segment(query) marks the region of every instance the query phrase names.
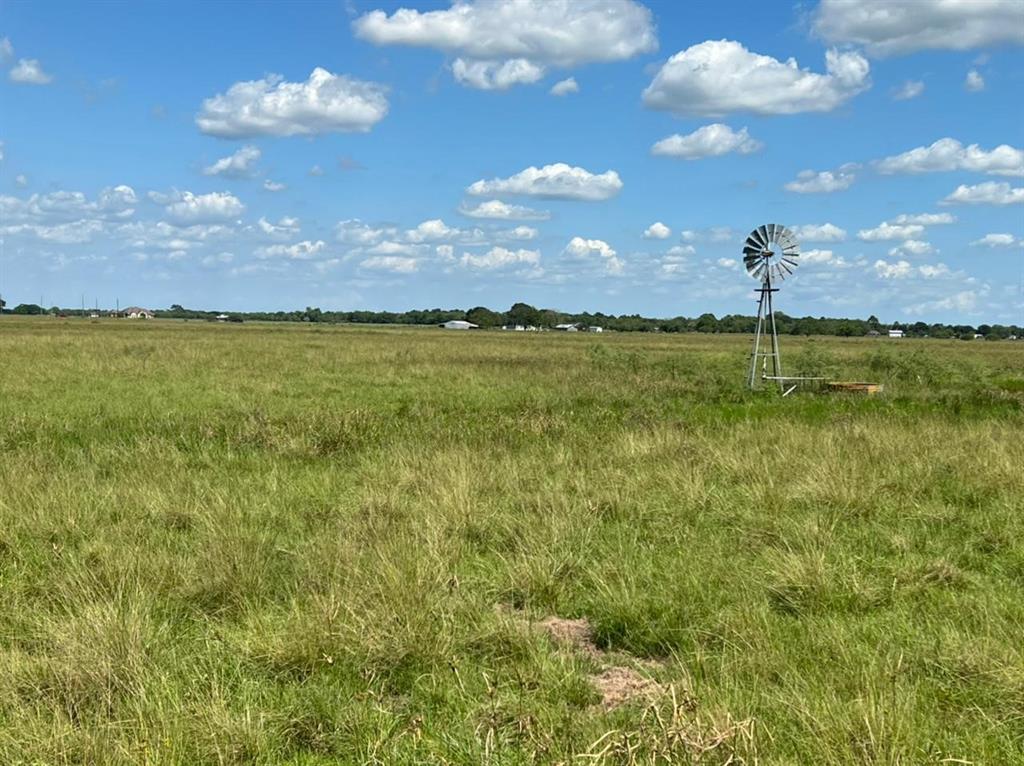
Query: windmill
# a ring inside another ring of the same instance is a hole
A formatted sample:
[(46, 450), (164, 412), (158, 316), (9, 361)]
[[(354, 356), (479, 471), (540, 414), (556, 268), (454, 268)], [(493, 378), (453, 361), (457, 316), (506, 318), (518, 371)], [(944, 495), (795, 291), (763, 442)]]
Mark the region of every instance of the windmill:
[[(782, 372), (772, 294), (779, 289), (774, 286), (776, 278), (780, 283), (795, 270), (799, 256), (799, 245), (794, 235), (784, 226), (777, 224), (765, 224), (754, 229), (747, 238), (743, 248), (744, 264), (749, 275), (761, 281), (756, 327), (748, 383), (751, 388), (756, 388), (757, 370), (760, 363), (762, 379), (777, 381), (782, 391), (785, 380)], [(771, 360), (771, 375), (767, 374)]]

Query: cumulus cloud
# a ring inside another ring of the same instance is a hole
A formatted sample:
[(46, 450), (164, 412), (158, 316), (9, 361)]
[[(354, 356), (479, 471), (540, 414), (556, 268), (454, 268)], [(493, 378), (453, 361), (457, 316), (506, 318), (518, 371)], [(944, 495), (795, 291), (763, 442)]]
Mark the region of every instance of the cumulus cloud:
[(909, 240), (925, 231), (922, 225), (911, 224), (901, 225), (884, 222), (872, 229), (863, 229), (858, 232), (858, 238), (864, 241), (876, 241)]
[(900, 245), (890, 249), (889, 255), (893, 257), (914, 256), (918, 256), (930, 254), (934, 252), (934, 248), (930, 243), (926, 241), (910, 239), (905, 241)]
[(418, 271), (418, 260), (414, 257), (391, 255), (377, 255), (365, 259), (360, 262), (360, 267), (366, 269), (383, 271), (387, 271), (400, 274), (408, 274)]
[(1005, 233), (989, 233), (983, 237), (970, 243), (975, 246), (984, 246), (992, 248), (1001, 247), (1008, 247), (1014, 245), (1015, 241), (1015, 237), (1011, 234)]
[(314, 241), (307, 240), (288, 245), (274, 245), (262, 247), (256, 250), (256, 256), (260, 258), (284, 258), (294, 260), (307, 260), (313, 258), (324, 250), (326, 243), (321, 240)]
[(461, 84), (483, 90), (505, 90), (515, 85), (535, 83), (545, 75), (545, 69), (525, 59), (512, 59), (501, 62), (489, 61), (467, 61), (461, 58), (455, 60), (452, 66), (452, 71), (456, 80)]
[(134, 188), (125, 185), (103, 188), (95, 200), (90, 200), (84, 193), (60, 190), (43, 195), (34, 194), (26, 199), (10, 196), (0, 196), (0, 220), (7, 222), (55, 223), (83, 219), (119, 220), (131, 217), (138, 200)]
[(1024, 176), (1024, 150), (1004, 144), (987, 151), (976, 144), (965, 146), (955, 139), (947, 137), (938, 140), (928, 146), (921, 146), (898, 155), (887, 157), (875, 163), (876, 169), (882, 174), (918, 173), (961, 170), (1003, 176)]
[(457, 56), (452, 65), (453, 74), (463, 85), (486, 89), (503, 89), (516, 84), (535, 82), (545, 75), (547, 66), (570, 67), (586, 63), (624, 60), (656, 49), (657, 42), (650, 10), (631, 0), (457, 0), (449, 8), (424, 12), (402, 7), (389, 16), (384, 10), (374, 10), (354, 20), (353, 28), (357, 37), (378, 45), (401, 45), (433, 48)]
[(1024, 26), (1021, 22), (1021, 7), (1018, 0), (944, 0), (925, 2), (921, 0), (822, 0), (814, 18), (813, 26), (816, 32), (827, 40), (838, 43), (851, 43), (863, 46), (873, 55), (882, 56), (904, 54), (927, 49), (965, 50), (1005, 43), (1024, 44)]
[(1003, 182), (987, 182), (976, 185), (959, 185), (952, 193), (942, 200), (941, 204), (982, 204), (999, 205), (1024, 204), (1024, 187), (1011, 187), (1009, 183)]
[(570, 77), (554, 84), (550, 90), (551, 95), (558, 96), (564, 96), (570, 94), (579, 92), (579, 86), (574, 77)]
[(276, 192), (281, 191), (287, 188), (286, 184), (266, 179), (263, 184), (263, 188), (268, 191), (272, 192)]
[(512, 265), (526, 264), (537, 265), (540, 260), (540, 252), (535, 250), (510, 250), (496, 245), (485, 254), (479, 255), (464, 253), (460, 261), (463, 266), (479, 269), (494, 269)]
[(655, 143), (652, 148), (652, 154), (690, 160), (723, 155), (730, 153), (749, 154), (757, 151), (763, 147), (762, 143), (750, 137), (746, 126), (737, 132), (727, 125), (719, 123), (715, 123), (702, 127), (687, 135), (674, 134)]
[(536, 238), (540, 232), (537, 229), (529, 226), (522, 225), (509, 229), (498, 232), (497, 236), (502, 239), (507, 240), (531, 240)]
[(580, 167), (573, 167), (561, 162), (539, 168), (531, 166), (517, 174), (505, 179), (478, 180), (467, 188), (467, 193), (475, 196), (494, 195), (526, 195), (544, 198), (595, 201), (606, 200), (618, 194), (623, 184), (617, 172), (610, 170), (600, 174), (594, 174)]
[(44, 71), (39, 61), (35, 59), (22, 59), (9, 71), (9, 79), (15, 83), (37, 85), (46, 85), (53, 81), (53, 77)]
[(309, 176), (316, 177), (323, 176), (325, 172), (322, 167), (318, 164), (314, 164), (308, 172)]
[(912, 315), (920, 315), (938, 311), (955, 311), (961, 313), (971, 313), (975, 311), (980, 292), (976, 290), (965, 290), (946, 297), (905, 307), (906, 313)]
[(622, 273), (624, 266), (623, 262), (618, 258), (615, 250), (604, 241), (596, 239), (587, 239), (576, 236), (572, 238), (563, 251), (563, 255), (579, 259), (587, 259), (595, 256), (603, 261), (606, 273), (613, 275), (617, 275)]
[(854, 170), (858, 167), (854, 164), (847, 164), (834, 171), (824, 171), (816, 172), (812, 170), (805, 170), (798, 173), (796, 180), (786, 183), (783, 187), (789, 191), (803, 194), (822, 193), (830, 193), (847, 189), (854, 183), (856, 176)]
[(332, 73), (317, 66), (305, 82), (287, 82), (279, 75), (269, 75), (263, 79), (236, 83), (226, 92), (205, 100), (195, 122), (203, 133), (226, 138), (239, 138), (268, 135), (275, 136), (314, 135), (335, 132), (367, 132), (388, 113), (388, 105), (384, 86)]
[(171, 219), (180, 222), (193, 223), (236, 218), (246, 209), (238, 198), (228, 192), (216, 192), (197, 195), (188, 191), (163, 196), (157, 195), (157, 199), (166, 200), (165, 211)]
[(972, 69), (966, 74), (964, 86), (967, 91), (972, 92), (978, 92), (984, 90), (986, 84), (982, 75), (976, 70)]
[(0, 63), (6, 63), (14, 58), (14, 48), (8, 37), (0, 38)]
[(671, 229), (667, 226), (659, 221), (652, 224), (644, 231), (643, 236), (646, 239), (667, 239), (671, 234)]
[(719, 267), (729, 270), (734, 270), (738, 269), (739, 265), (739, 261), (735, 259), (727, 258), (719, 258), (716, 262)]
[(902, 214), (896, 217), (892, 222), (898, 224), (915, 224), (925, 226), (951, 224), (956, 222), (956, 217), (949, 213), (927, 213), (925, 214)]
[(366, 253), (370, 254), (389, 255), (416, 255), (422, 248), (414, 244), (412, 244), (390, 240), (384, 240), (366, 249)]
[(28, 187), (29, 181), (26, 175), (22, 174), (18, 174), (15, 178), (15, 184), (20, 188)]
[(258, 221), (257, 226), (263, 233), (273, 237), (280, 237), (284, 238), (292, 236), (299, 233), (300, 229), (299, 222), (297, 218), (285, 216), (281, 218), (276, 225), (268, 221), (262, 216)]
[(218, 160), (211, 165), (203, 169), (203, 175), (222, 176), (230, 178), (243, 178), (250, 177), (255, 170), (254, 165), (261, 157), (261, 151), (255, 146), (248, 145), (242, 147), (232, 154)]
[(800, 254), (799, 258), (801, 263), (806, 264), (827, 264), (834, 263), (843, 260), (836, 256), (832, 250), (826, 249), (810, 249)]
[(509, 204), (499, 200), (491, 200), (482, 202), (474, 207), (469, 207), (463, 203), (458, 212), (467, 217), (483, 219), (508, 220), (548, 220), (551, 216), (549, 212), (536, 210), (523, 206)]
[(923, 81), (907, 80), (898, 88), (893, 90), (891, 95), (893, 100), (900, 101), (910, 100), (916, 98), (922, 94), (925, 89), (925, 85)]
[(338, 223), (335, 228), (336, 239), (343, 243), (361, 246), (373, 245), (387, 238), (396, 236), (397, 230), (393, 227), (373, 227), (358, 219), (347, 219)]
[(811, 224), (793, 227), (792, 231), (799, 241), (820, 242), (830, 242), (843, 241), (846, 237), (847, 232), (843, 229), (830, 223), (820, 224), (822, 225)]
[(826, 55), (827, 75), (801, 69), (792, 57), (785, 62), (749, 51), (741, 43), (728, 40), (709, 40), (677, 53), (664, 64), (642, 96), (647, 107), (669, 111), (681, 115), (720, 116), (733, 112), (742, 111), (768, 115), (831, 111), (870, 86), (869, 63), (859, 53), (830, 50)]
[(905, 260), (901, 260), (894, 263), (890, 263), (882, 260), (877, 260), (874, 264), (873, 268), (877, 276), (884, 279), (902, 279), (910, 276), (913, 270), (911, 264)]

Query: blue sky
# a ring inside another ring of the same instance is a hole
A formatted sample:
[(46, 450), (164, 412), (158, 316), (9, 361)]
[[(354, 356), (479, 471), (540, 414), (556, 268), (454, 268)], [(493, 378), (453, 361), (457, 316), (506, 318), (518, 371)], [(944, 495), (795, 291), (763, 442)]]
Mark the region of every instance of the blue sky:
[(797, 230), (805, 256), (777, 303), (786, 313), (910, 320), (1024, 323), (1024, 1), (830, 0), (803, 3), (546, 0), (441, 3), (405, 1), (404, 6), (388, 2), (107, 4), (4, 2), (0, 7), (0, 291), (9, 302), (86, 303), (238, 309), (395, 309), (485, 305), (500, 309), (520, 299), (544, 307), (664, 316), (753, 312), (753, 282), (740, 268), (742, 241), (755, 225), (775, 221)]

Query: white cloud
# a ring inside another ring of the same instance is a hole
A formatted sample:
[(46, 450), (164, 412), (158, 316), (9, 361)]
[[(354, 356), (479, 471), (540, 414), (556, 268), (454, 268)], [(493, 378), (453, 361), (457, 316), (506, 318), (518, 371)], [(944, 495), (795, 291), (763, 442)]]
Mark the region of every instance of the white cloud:
[(659, 221), (652, 224), (644, 231), (643, 236), (646, 239), (667, 239), (671, 234), (671, 229), (667, 226)]
[(258, 220), (258, 227), (264, 233), (273, 237), (279, 237), (286, 238), (298, 234), (300, 230), (299, 219), (292, 217), (282, 217), (277, 224), (272, 224), (263, 217)]
[(892, 96), (893, 100), (900, 101), (910, 100), (916, 98), (922, 94), (925, 89), (925, 85), (923, 81), (906, 80), (899, 88), (892, 90)]
[(863, 229), (858, 232), (858, 238), (864, 241), (875, 241), (908, 240), (924, 232), (924, 226), (915, 224), (909, 224), (903, 225), (884, 222), (872, 229)]
[(929, 254), (934, 252), (934, 248), (928, 241), (910, 239), (905, 241), (900, 245), (890, 249), (889, 255), (893, 257), (914, 256), (919, 256)]
[(716, 262), (719, 267), (729, 270), (736, 270), (739, 266), (739, 261), (735, 259), (727, 258), (719, 258)]
[(415, 257), (410, 257), (391, 255), (378, 255), (367, 258), (360, 262), (360, 267), (367, 269), (385, 271), (401, 274), (408, 274), (418, 271), (418, 261)]
[(513, 265), (523, 264), (536, 265), (540, 262), (540, 251), (520, 249), (515, 251), (496, 246), (483, 255), (476, 255), (468, 253), (464, 253), (461, 259), (461, 264), (467, 267), (481, 269), (493, 269)]
[(285, 183), (275, 182), (267, 178), (264, 182), (263, 187), (266, 191), (275, 192), (281, 191), (287, 188)]
[(977, 290), (968, 290), (958, 292), (948, 297), (905, 307), (905, 313), (912, 315), (920, 315), (938, 311), (956, 311), (962, 313), (973, 313), (976, 308), (977, 301), (979, 296)]
[(523, 206), (508, 204), (500, 200), (490, 200), (482, 202), (475, 207), (471, 208), (463, 204), (458, 211), (462, 215), (473, 218), (505, 220), (547, 220), (551, 217), (549, 212), (536, 210)]
[(982, 75), (977, 70), (971, 69), (966, 76), (964, 86), (967, 91), (972, 92), (978, 92), (985, 89), (985, 81)]
[(925, 264), (918, 267), (918, 273), (926, 279), (932, 279), (950, 276), (952, 273), (948, 267), (943, 263), (939, 263), (934, 265), (929, 264)]
[(39, 61), (35, 59), (22, 59), (9, 71), (9, 77), (11, 81), (22, 84), (43, 85), (49, 84), (53, 80), (52, 76), (44, 72)]
[(749, 154), (757, 151), (763, 147), (762, 143), (750, 137), (746, 127), (737, 132), (727, 125), (719, 123), (714, 123), (702, 127), (687, 135), (674, 134), (654, 144), (651, 151), (653, 155), (667, 156), (690, 160), (723, 155), (733, 152), (741, 154)]
[(171, 194), (165, 209), (168, 216), (175, 221), (191, 223), (235, 218), (245, 211), (245, 207), (238, 198), (228, 192), (219, 192), (197, 195), (189, 191)]
[(323, 169), (319, 164), (314, 164), (308, 172), (309, 175), (315, 177), (323, 176), (325, 171)]
[(370, 254), (389, 255), (416, 255), (422, 248), (416, 245), (388, 240), (384, 240), (366, 249), (366, 253)]
[(388, 237), (395, 237), (398, 231), (393, 227), (385, 227), (375, 228), (357, 219), (348, 219), (338, 223), (335, 228), (336, 237), (340, 242), (362, 246), (373, 245)]
[(359, 17), (352, 23), (356, 36), (378, 45), (403, 45), (435, 48), (457, 57), (452, 64), (453, 75), (463, 84), (484, 89), (504, 89), (514, 84), (535, 82), (543, 76), (547, 66), (570, 67), (586, 63), (624, 60), (656, 49), (657, 42), (650, 10), (631, 0), (487, 0), (479, 2), (456, 0), (450, 8), (425, 12), (402, 8), (390, 15), (378, 9)]
[(579, 92), (579, 86), (574, 77), (570, 77), (554, 84), (550, 90), (550, 94), (556, 96), (563, 96)]
[(882, 159), (875, 164), (877, 170), (883, 174), (906, 173), (917, 173), (960, 170), (1007, 176), (1024, 176), (1024, 151), (1005, 144), (988, 151), (975, 144), (964, 147), (958, 140), (948, 137), (937, 140), (929, 146), (921, 146), (900, 154)]
[(436, 254), (443, 260), (450, 261), (454, 260), (454, 246), (447, 244), (437, 245), (435, 249)]
[(986, 182), (976, 185), (960, 185), (952, 193), (942, 200), (942, 204), (984, 204), (999, 205), (1024, 204), (1024, 187), (1011, 187), (1007, 182)]
[(269, 75), (263, 79), (236, 83), (226, 92), (205, 100), (195, 122), (203, 133), (228, 138), (238, 138), (266, 135), (278, 136), (315, 135), (333, 132), (367, 132), (388, 113), (388, 105), (384, 86), (332, 73), (317, 66), (305, 82), (286, 82), (280, 75)]
[(672, 257), (681, 257), (695, 254), (696, 250), (692, 245), (677, 245), (670, 248), (665, 254)]
[(14, 58), (14, 48), (8, 37), (4, 37), (0, 39), (0, 63), (6, 63)]
[(219, 265), (230, 263), (234, 260), (234, 255), (229, 252), (221, 252), (216, 254), (208, 255), (202, 258), (201, 263), (204, 267), (213, 267)]
[(805, 170), (798, 173), (796, 180), (786, 183), (783, 187), (789, 191), (803, 194), (816, 193), (830, 193), (847, 189), (853, 184), (856, 178), (854, 171), (857, 166), (853, 164), (847, 164), (834, 171), (824, 171), (816, 172), (812, 170)]
[(870, 86), (868, 61), (856, 52), (827, 51), (825, 75), (802, 69), (792, 57), (784, 62), (748, 51), (741, 43), (727, 40), (709, 40), (675, 54), (662, 67), (642, 96), (646, 106), (683, 115), (718, 116), (737, 111), (770, 114), (831, 111)]
[(523, 225), (520, 225), (508, 230), (499, 231), (497, 236), (505, 240), (517, 240), (522, 241), (535, 239), (540, 232), (535, 228)]
[(580, 167), (573, 167), (563, 163), (555, 163), (541, 168), (529, 167), (517, 174), (505, 179), (478, 180), (467, 188), (467, 193), (475, 196), (512, 194), (536, 196), (542, 198), (593, 201), (606, 200), (618, 194), (623, 185), (619, 176), (613, 169), (601, 174), (594, 174)]
[(203, 169), (203, 175), (222, 176), (230, 178), (248, 178), (254, 173), (254, 164), (261, 158), (261, 151), (255, 146), (248, 145), (242, 147), (232, 154), (218, 160), (211, 165)]
[(324, 250), (326, 243), (321, 240), (314, 241), (306, 240), (290, 245), (274, 245), (257, 248), (256, 255), (260, 258), (270, 258), (281, 257), (294, 260), (305, 260), (313, 258)]
[(23, 188), (28, 186), (29, 182), (27, 176), (23, 174), (18, 174), (15, 178), (15, 183), (19, 188)]
[(826, 223), (821, 225), (811, 224), (793, 227), (792, 230), (798, 241), (819, 242), (833, 242), (845, 240), (847, 232), (843, 229), (830, 223)]
[(1018, 0), (822, 0), (814, 19), (814, 30), (828, 41), (866, 46), (870, 54), (882, 56), (908, 53), (928, 49), (965, 50), (1003, 43), (1024, 43), (1024, 26), (1021, 22), (1021, 7)]
[(83, 192), (57, 191), (43, 195), (34, 194), (26, 199), (9, 196), (0, 196), (0, 220), (7, 222), (29, 221), (36, 223), (51, 223), (83, 219), (110, 219), (119, 220), (131, 217), (138, 199), (131, 186), (120, 185), (102, 189), (95, 201), (90, 201)]
[(408, 241), (416, 243), (443, 240), (451, 237), (459, 232), (459, 229), (454, 229), (448, 226), (440, 219), (431, 219), (421, 223), (414, 229), (407, 230), (405, 236)]
[(572, 238), (564, 250), (562, 254), (573, 258), (584, 259), (596, 256), (603, 260), (606, 272), (613, 275), (620, 274), (623, 270), (624, 264), (617, 256), (616, 251), (605, 242), (597, 239), (585, 239), (577, 236)]
[(834, 251), (826, 249), (811, 249), (800, 254), (799, 259), (801, 263), (810, 264), (820, 264), (832, 262), (835, 258)]
[(903, 279), (911, 276), (913, 269), (910, 263), (904, 260), (891, 263), (881, 260), (877, 260), (874, 264), (873, 268), (877, 276), (884, 279)]
[(918, 214), (912, 215), (906, 214), (902, 214), (893, 219), (892, 223), (901, 224), (934, 225), (951, 224), (956, 222), (956, 217), (949, 213), (938, 213), (936, 214)]
[(469, 61), (459, 58), (453, 62), (452, 71), (455, 78), (459, 83), (482, 90), (505, 90), (515, 85), (534, 83), (541, 79), (546, 72), (543, 68), (525, 59), (512, 59), (500, 62), (490, 61)]
[(102, 233), (106, 228), (103, 221), (92, 219), (84, 219), (70, 222), (51, 225), (39, 224), (19, 224), (0, 227), (0, 234), (31, 234), (42, 240), (58, 244), (80, 244), (92, 241), (95, 235)]
[(1012, 234), (1004, 233), (990, 233), (978, 240), (973, 241), (971, 244), (977, 246), (985, 246), (993, 248), (998, 247), (1006, 247), (1011, 246), (1016, 242), (1015, 238)]

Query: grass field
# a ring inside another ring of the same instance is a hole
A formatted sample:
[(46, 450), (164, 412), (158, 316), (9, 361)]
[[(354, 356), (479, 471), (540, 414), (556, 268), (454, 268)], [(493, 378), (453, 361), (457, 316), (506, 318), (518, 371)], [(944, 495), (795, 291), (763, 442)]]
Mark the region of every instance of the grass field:
[(1024, 343), (782, 338), (786, 370), (884, 382), (882, 396), (750, 394), (742, 389), (748, 338), (740, 336), (572, 335), (275, 325), (2, 318), (0, 337), (0, 764), (723, 764), (1012, 764), (1024, 756)]

